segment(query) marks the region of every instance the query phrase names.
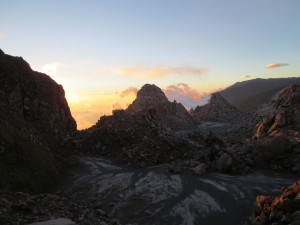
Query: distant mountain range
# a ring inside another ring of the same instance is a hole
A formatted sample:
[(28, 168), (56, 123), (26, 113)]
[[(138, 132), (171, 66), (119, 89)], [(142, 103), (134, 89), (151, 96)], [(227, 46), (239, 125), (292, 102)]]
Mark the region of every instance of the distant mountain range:
[(262, 79), (260, 78), (236, 83), (220, 92), (221, 95), (233, 106), (242, 111), (246, 112), (251, 111), (255, 109), (260, 105), (266, 102), (271, 99), (271, 97), (275, 94), (280, 90), (292, 84), (300, 83), (300, 77), (293, 77), (291, 78), (278, 78)]

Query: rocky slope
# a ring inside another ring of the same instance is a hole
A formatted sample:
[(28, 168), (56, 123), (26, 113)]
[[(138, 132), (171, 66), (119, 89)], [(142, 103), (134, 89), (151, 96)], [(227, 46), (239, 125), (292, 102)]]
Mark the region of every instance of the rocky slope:
[(221, 95), (221, 94), (217, 92), (218, 93), (213, 93), (210, 99), (208, 104), (202, 106), (198, 106), (193, 110), (191, 110), (191, 113), (194, 119), (198, 121), (205, 121), (226, 122), (230, 122), (235, 121), (243, 116), (243, 113), (239, 111), (228, 103)]
[(1, 178), (0, 185), (0, 189), (26, 190), (35, 191), (52, 182), (58, 172), (59, 168), (63, 166), (57, 155), (52, 152), (56, 151), (59, 152), (60, 140), (63, 136), (76, 130), (76, 122), (72, 117), (65, 97), (63, 88), (54, 81), (47, 75), (33, 71), (27, 62), (20, 57), (15, 57), (7, 55), (0, 51), (0, 158), (0, 174)]
[(112, 116), (105, 116), (101, 117), (97, 124), (91, 128), (83, 131), (78, 132), (71, 142), (72, 146), (69, 146), (84, 154), (93, 155), (110, 156), (117, 157), (122, 162), (143, 166), (158, 164), (166, 161), (172, 160), (172, 157), (181, 157), (192, 149), (197, 149), (188, 141), (175, 135), (170, 129), (164, 125), (160, 118), (161, 114), (154, 109), (150, 109), (147, 111), (142, 111), (134, 113), (129, 113), (124, 110), (116, 110)]
[(142, 111), (146, 111), (150, 109), (155, 109), (160, 116), (160, 120), (167, 126), (175, 130), (181, 130), (188, 129), (194, 126), (194, 122), (192, 118), (182, 104), (175, 101), (170, 103), (165, 95), (161, 90), (161, 89), (154, 85), (146, 84), (137, 92), (137, 98), (130, 104), (126, 110), (127, 112), (134, 113)]
[(191, 117), (182, 105), (175, 102), (171, 103), (160, 89), (154, 85), (145, 84), (137, 94), (137, 97), (131, 105), (125, 110), (114, 110), (112, 116), (102, 116), (95, 126), (83, 131), (77, 132), (77, 135), (73, 136), (71, 141), (65, 142), (69, 148), (74, 148), (76, 151), (86, 155), (96, 155), (117, 157), (119, 161), (144, 167), (144, 166), (168, 162), (178, 158), (187, 159), (191, 153), (196, 158), (197, 150), (197, 144), (175, 134), (174, 129), (193, 125), (193, 121)]
[(186, 135), (180, 135), (167, 127), (161, 117), (161, 113), (152, 107), (151, 109), (137, 112), (128, 112), (125, 110), (116, 110), (112, 116), (105, 116), (101, 117), (97, 124), (91, 128), (86, 130), (77, 132), (71, 139), (66, 141), (66, 147), (71, 148), (78, 154), (90, 156), (108, 156), (116, 158), (121, 163), (136, 165), (142, 167), (166, 163), (170, 163), (170, 171), (178, 172), (183, 171), (189, 171), (199, 175), (208, 171), (215, 171), (239, 173), (246, 173), (247, 167), (243, 168), (244, 162), (237, 158), (235, 153), (227, 152), (227, 147), (223, 142), (213, 135), (204, 135), (196, 131), (190, 132)]

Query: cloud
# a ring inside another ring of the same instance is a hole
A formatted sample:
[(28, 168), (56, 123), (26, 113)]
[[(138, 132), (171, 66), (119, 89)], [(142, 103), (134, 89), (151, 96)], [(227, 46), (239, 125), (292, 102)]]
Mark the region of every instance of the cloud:
[(57, 73), (59, 69), (62, 65), (62, 64), (58, 62), (54, 62), (54, 63), (47, 64), (41, 67), (39, 70), (41, 72), (51, 76), (52, 77), (57, 77)]
[(128, 95), (132, 94), (136, 95), (137, 91), (138, 93), (138, 88), (134, 87), (130, 87), (126, 89), (122, 91), (121, 90), (120, 96), (123, 97), (127, 96)]
[(187, 84), (183, 83), (182, 83), (177, 84), (168, 86), (163, 90), (166, 95), (170, 101), (172, 101), (176, 100), (176, 101), (181, 103), (188, 109), (196, 107), (198, 105), (202, 105), (207, 104), (210, 98), (210, 94), (202, 92), (199, 92), (193, 89)]
[(5, 34), (0, 32), (0, 39), (3, 39), (5, 35), (3, 35)]
[(290, 64), (282, 63), (273, 63), (268, 65), (264, 67), (263, 68), (263, 69), (267, 69), (276, 68), (284, 66), (288, 66)]
[(123, 74), (121, 75), (129, 77), (150, 78), (154, 78), (163, 77), (169, 75), (202, 75), (208, 71), (208, 68), (198, 68), (187, 66), (170, 67), (166, 66), (158, 66), (160, 67), (150, 68), (137, 67), (135, 68), (125, 68), (117, 69), (117, 72)]
[(245, 75), (241, 76), (242, 79), (246, 79), (251, 78), (251, 75)]
[(190, 85), (184, 83), (180, 83), (178, 84), (167, 86), (165, 90), (164, 91), (166, 94), (171, 93), (178, 93), (178, 94), (186, 96), (190, 98), (190, 99), (197, 100), (201, 98), (203, 94), (202, 94), (195, 90), (188, 86)]

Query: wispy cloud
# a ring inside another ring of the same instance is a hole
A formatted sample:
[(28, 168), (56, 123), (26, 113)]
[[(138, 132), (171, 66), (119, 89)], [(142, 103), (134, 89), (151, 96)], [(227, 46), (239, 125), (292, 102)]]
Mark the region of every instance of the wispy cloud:
[(5, 35), (3, 34), (5, 33), (0, 32), (0, 39), (3, 39)]
[(123, 97), (128, 96), (126, 95), (134, 94), (135, 95), (138, 91), (139, 89), (135, 87), (130, 87), (120, 92), (120, 96)]
[(264, 67), (263, 68), (263, 69), (267, 69), (276, 68), (284, 66), (288, 66), (290, 64), (282, 63), (273, 63), (268, 65)]
[(150, 68), (140, 67), (136, 67), (120, 68), (116, 69), (117, 72), (123, 74), (121, 75), (131, 77), (148, 78), (154, 78), (163, 77), (169, 75), (202, 75), (208, 71), (208, 68), (199, 68), (188, 66), (159, 66), (157, 67)]
[(243, 79), (247, 79), (253, 77), (250, 75), (244, 75), (240, 77)]

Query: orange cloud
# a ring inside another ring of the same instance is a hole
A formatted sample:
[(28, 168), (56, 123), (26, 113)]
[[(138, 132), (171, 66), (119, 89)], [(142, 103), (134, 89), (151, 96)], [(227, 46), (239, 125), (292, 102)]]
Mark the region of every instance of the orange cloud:
[(137, 91), (138, 93), (138, 88), (134, 87), (130, 87), (126, 89), (121, 92), (120, 95), (122, 98), (128, 95), (132, 94), (136, 95)]
[(240, 77), (243, 79), (247, 79), (252, 77), (249, 75), (244, 75)]
[(191, 99), (196, 100), (200, 100), (203, 95), (203, 93), (199, 93), (199, 92), (193, 89), (187, 84), (183, 83), (180, 83), (178, 84), (167, 86), (165, 90), (164, 91), (166, 94), (170, 94), (168, 93), (173, 92), (182, 95), (186, 96)]
[(197, 68), (185, 66), (174, 67), (160, 66), (161, 67), (153, 68), (124, 68), (118, 69), (118, 72), (125, 76), (135, 77), (144, 78), (154, 78), (163, 77), (169, 75), (201, 75), (207, 72), (209, 68)]
[(263, 69), (267, 69), (276, 68), (284, 66), (288, 66), (290, 64), (282, 63), (273, 63), (268, 65), (264, 67), (263, 68)]
[(198, 105), (202, 105), (207, 104), (210, 98), (210, 94), (203, 92), (198, 92), (198, 91), (191, 88), (188, 84), (181, 83), (177, 84), (168, 86), (163, 90), (169, 100), (172, 101), (176, 100), (177, 102), (182, 103), (185, 108), (189, 110), (190, 109), (195, 107)]

